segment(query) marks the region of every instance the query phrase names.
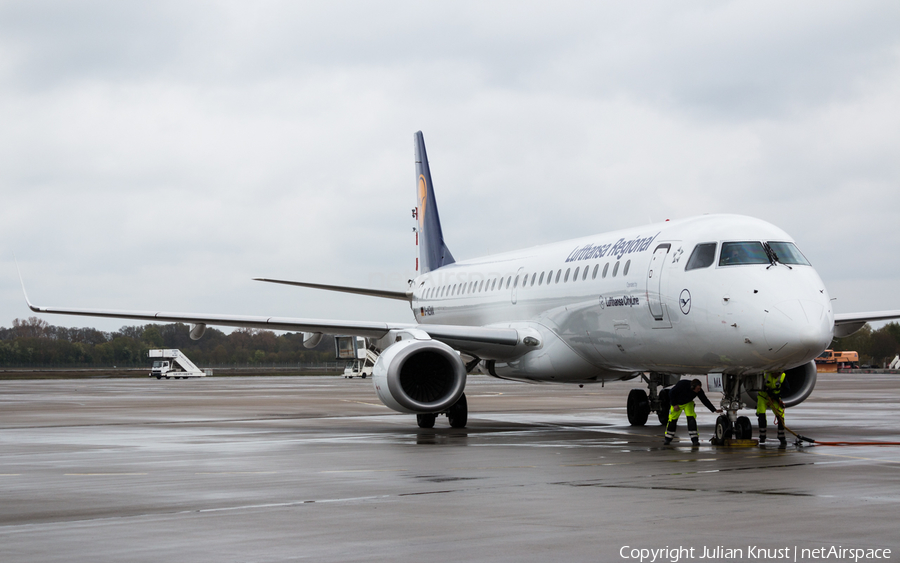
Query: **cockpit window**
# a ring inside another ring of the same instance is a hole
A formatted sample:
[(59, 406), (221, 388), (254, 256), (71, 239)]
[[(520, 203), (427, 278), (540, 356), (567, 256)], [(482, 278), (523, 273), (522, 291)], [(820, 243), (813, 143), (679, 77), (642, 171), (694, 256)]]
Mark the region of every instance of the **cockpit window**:
[(725, 242), (723, 243), (718, 266), (748, 265), (751, 264), (769, 264), (770, 262), (762, 243), (757, 241), (750, 241), (746, 242)]
[(696, 245), (686, 265), (685, 270), (686, 271), (697, 269), (706, 268), (710, 266), (714, 263), (717, 243), (713, 242), (714, 243), (703, 243)]
[(789, 242), (770, 242), (768, 244), (775, 253), (778, 261), (783, 264), (796, 265), (811, 265), (794, 244)]

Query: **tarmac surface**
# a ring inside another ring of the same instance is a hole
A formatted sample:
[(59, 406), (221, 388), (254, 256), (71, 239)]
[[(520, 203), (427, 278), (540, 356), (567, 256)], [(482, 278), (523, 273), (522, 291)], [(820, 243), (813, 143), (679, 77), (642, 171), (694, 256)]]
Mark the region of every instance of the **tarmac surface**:
[[(657, 554), (656, 561), (854, 561), (850, 558), (802, 556), (807, 548), (891, 549), (888, 560), (900, 558), (900, 447), (877, 446), (757, 448), (690, 447), (683, 419), (674, 446), (662, 446), (662, 426), (629, 427), (624, 402), (633, 382), (578, 387), (525, 385), (472, 375), (468, 382), (469, 423), (466, 429), (450, 429), (442, 416), (433, 430), (417, 429), (414, 416), (394, 413), (378, 402), (370, 380), (329, 377), (266, 377), (183, 380), (119, 379), (0, 381), (0, 562), (231, 561), (640, 561), (640, 549), (693, 548), (693, 553)], [(787, 412), (788, 427), (818, 440), (900, 441), (897, 417), (900, 389), (898, 375), (821, 375), (813, 397)], [(698, 407), (702, 440), (710, 438), (716, 416)]]

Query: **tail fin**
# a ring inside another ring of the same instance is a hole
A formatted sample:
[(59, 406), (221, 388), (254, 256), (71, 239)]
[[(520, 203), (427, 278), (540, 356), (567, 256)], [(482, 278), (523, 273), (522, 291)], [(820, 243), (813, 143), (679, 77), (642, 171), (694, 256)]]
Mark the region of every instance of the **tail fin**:
[(422, 131), (415, 132), (417, 187), (417, 209), (420, 264), (420, 273), (425, 273), (456, 262), (444, 242), (439, 215), (433, 190), (433, 186)]

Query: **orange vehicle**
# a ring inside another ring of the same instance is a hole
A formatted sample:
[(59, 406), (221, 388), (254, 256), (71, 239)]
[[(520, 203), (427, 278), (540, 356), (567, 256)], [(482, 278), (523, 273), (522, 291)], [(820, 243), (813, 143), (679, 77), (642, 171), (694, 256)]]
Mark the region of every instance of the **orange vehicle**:
[(835, 351), (827, 348), (823, 353), (818, 356), (815, 361), (818, 372), (836, 372), (840, 369), (855, 369), (859, 368), (859, 360), (858, 353), (854, 351)]

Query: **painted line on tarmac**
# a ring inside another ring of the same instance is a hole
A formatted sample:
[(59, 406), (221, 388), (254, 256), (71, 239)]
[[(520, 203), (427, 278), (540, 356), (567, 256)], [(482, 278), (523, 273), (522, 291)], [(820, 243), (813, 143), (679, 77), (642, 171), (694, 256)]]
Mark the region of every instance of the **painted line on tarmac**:
[(327, 474), (332, 473), (359, 473), (382, 472), (399, 472), (408, 471), (408, 469), (362, 469), (360, 470), (328, 470), (320, 471), (319, 473)]
[(371, 406), (382, 407), (387, 408), (385, 405), (377, 403), (366, 402), (362, 401), (349, 400), (345, 399), (341, 399), (342, 402), (354, 403), (366, 405)]
[(66, 473), (65, 476), (141, 476), (148, 475), (148, 473)]
[(244, 472), (197, 472), (193, 475), (242, 475), (253, 474), (251, 475), (260, 474), (276, 474), (279, 472), (273, 471), (248, 471)]

